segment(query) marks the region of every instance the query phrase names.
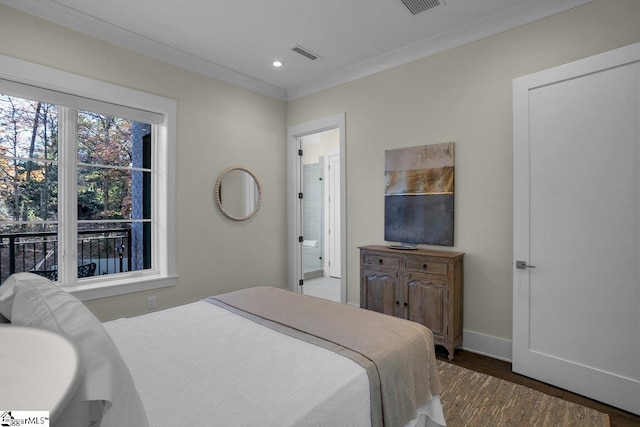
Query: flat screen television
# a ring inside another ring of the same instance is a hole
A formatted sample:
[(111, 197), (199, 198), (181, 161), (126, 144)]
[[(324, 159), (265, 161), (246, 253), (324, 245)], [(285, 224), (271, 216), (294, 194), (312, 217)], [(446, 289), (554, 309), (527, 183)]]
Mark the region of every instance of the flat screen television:
[(388, 242), (397, 242), (400, 248), (411, 248), (418, 244), (453, 246), (453, 236), (454, 226), (453, 222), (454, 204), (453, 194), (449, 195), (389, 195), (385, 197), (385, 218), (384, 239)]

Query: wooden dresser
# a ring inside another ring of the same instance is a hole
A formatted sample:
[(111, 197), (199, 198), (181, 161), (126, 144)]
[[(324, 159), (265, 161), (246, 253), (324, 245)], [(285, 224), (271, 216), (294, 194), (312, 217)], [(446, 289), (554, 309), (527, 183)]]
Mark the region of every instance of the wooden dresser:
[(463, 308), (463, 259), (464, 253), (456, 252), (419, 249), (413, 250), (400, 250), (382, 246), (364, 246), (360, 248), (360, 307), (418, 322), (426, 326), (433, 332), (435, 344), (444, 346), (448, 351), (450, 361), (454, 356), (454, 349), (462, 340)]

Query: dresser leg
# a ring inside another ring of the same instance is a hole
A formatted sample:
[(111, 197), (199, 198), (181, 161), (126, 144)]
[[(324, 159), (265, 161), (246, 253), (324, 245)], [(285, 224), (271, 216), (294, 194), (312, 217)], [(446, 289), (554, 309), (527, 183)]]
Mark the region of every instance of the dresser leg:
[(455, 358), (454, 357), (455, 347), (453, 346), (447, 346), (446, 348), (448, 352), (448, 360), (451, 361)]

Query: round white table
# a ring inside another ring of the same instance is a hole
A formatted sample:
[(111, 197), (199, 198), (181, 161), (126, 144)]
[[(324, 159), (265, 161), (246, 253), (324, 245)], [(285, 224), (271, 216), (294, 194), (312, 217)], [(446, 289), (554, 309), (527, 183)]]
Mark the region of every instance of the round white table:
[(1, 410), (30, 411), (49, 411), (51, 417), (63, 410), (77, 385), (78, 379), (79, 358), (76, 348), (67, 338), (46, 330), (8, 325), (0, 325), (0, 377), (2, 384), (0, 391)]

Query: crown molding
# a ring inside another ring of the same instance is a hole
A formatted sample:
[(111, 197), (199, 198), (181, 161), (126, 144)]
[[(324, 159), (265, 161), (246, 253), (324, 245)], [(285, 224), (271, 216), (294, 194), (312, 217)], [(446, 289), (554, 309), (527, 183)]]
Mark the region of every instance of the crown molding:
[(564, 1), (550, 0), (531, 0), (512, 8), (441, 34), (336, 72), (303, 85), (287, 90), (287, 102), (310, 95), (352, 81), (400, 66), (469, 43), (482, 39), (585, 4), (594, 0), (568, 0)]
[(531, 0), (504, 11), (408, 46), (341, 70), (299, 86), (287, 89), (270, 84), (207, 60), (153, 40), (69, 8), (52, 0), (42, 1), (0, 0), (0, 3), (93, 37), (173, 65), (238, 86), (242, 88), (281, 100), (290, 101), (433, 55), (570, 9), (589, 3), (594, 0)]
[(94, 38), (122, 47), (135, 52), (206, 76), (212, 77), (237, 86), (281, 100), (286, 100), (286, 93), (285, 89), (275, 86), (175, 48), (168, 46), (135, 33), (67, 7), (53, 1), (38, 1), (0, 0), (0, 3), (10, 7), (82, 33)]

